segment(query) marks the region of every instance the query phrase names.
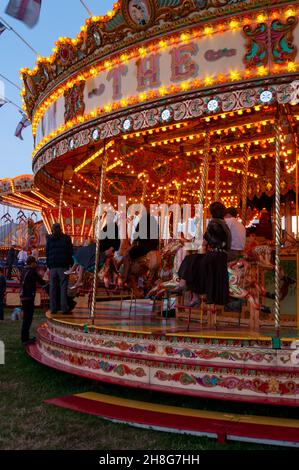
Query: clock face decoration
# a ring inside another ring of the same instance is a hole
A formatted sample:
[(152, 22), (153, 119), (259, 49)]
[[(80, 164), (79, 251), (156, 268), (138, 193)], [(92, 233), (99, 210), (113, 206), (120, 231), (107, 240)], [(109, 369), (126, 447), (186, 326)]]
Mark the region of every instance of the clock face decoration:
[(267, 103), (271, 101), (273, 97), (273, 93), (269, 90), (264, 90), (260, 95), (260, 101), (263, 103)]
[(69, 142), (69, 147), (72, 151), (75, 147), (75, 142), (73, 138), (71, 138)]
[(97, 128), (93, 130), (92, 133), (92, 137), (94, 141), (98, 140), (100, 136), (99, 131)]
[(167, 108), (163, 110), (161, 114), (161, 121), (163, 122), (167, 122), (171, 121), (171, 120), (173, 116), (172, 110), (168, 108)]
[(123, 123), (123, 130), (127, 132), (128, 131), (132, 128), (133, 123), (131, 119), (127, 118), (129, 119), (125, 119), (125, 121)]
[(215, 99), (213, 99), (208, 102), (207, 107), (210, 112), (216, 111), (217, 110), (219, 106), (219, 102)]

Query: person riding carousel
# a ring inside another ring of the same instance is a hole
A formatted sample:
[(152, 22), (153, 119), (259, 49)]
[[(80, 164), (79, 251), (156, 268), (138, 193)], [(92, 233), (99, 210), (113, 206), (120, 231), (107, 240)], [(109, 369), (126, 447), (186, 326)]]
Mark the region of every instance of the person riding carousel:
[(185, 257), (179, 269), (178, 275), (180, 279), (179, 286), (172, 292), (177, 293), (181, 293), (187, 290), (191, 291), (193, 296), (189, 306), (195, 306), (199, 304), (199, 295), (205, 295), (208, 303), (223, 305), (227, 302), (229, 289), (228, 287), (227, 254), (231, 245), (231, 232), (224, 220), (225, 210), (225, 206), (218, 201), (211, 204), (209, 208), (212, 217), (209, 222), (204, 238), (204, 244), (206, 247), (206, 254), (192, 254)]
[[(100, 243), (100, 250), (99, 271), (104, 268), (103, 279), (105, 287), (109, 287), (110, 283), (109, 272), (111, 267), (117, 275), (117, 271), (113, 262), (114, 258), (113, 259), (114, 252), (118, 250), (120, 246), (120, 243), (117, 224), (113, 222), (107, 222), (106, 225), (102, 226), (99, 233)], [(72, 267), (66, 274), (73, 274), (77, 272), (77, 282), (70, 288), (76, 289), (82, 285), (84, 272), (93, 273), (95, 268), (96, 246), (96, 242), (92, 242), (91, 244), (79, 248), (73, 256), (74, 263)]]
[(159, 240), (159, 228), (155, 217), (145, 213), (141, 215), (139, 222), (136, 227), (133, 237), (133, 242), (124, 261), (124, 282), (130, 284), (136, 295), (143, 294), (138, 290), (138, 285), (142, 284), (144, 280), (148, 280), (148, 278), (154, 278), (160, 265)]

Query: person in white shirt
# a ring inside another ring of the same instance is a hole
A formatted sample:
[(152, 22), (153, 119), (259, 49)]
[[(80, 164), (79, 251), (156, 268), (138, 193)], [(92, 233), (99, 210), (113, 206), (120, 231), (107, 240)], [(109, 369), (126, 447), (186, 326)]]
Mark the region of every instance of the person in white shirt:
[(238, 211), (233, 207), (227, 209), (224, 217), (225, 221), (231, 232), (231, 247), (228, 253), (228, 261), (232, 261), (238, 258), (243, 255), (243, 251), (245, 247), (246, 239), (246, 230), (243, 224), (237, 220)]
[(136, 210), (135, 214), (128, 218), (128, 236), (132, 244), (136, 236), (136, 229), (139, 223), (141, 216), (140, 212)]
[(23, 246), (21, 250), (18, 254), (17, 257), (18, 264), (20, 264), (25, 265), (27, 260), (28, 255), (27, 252)]

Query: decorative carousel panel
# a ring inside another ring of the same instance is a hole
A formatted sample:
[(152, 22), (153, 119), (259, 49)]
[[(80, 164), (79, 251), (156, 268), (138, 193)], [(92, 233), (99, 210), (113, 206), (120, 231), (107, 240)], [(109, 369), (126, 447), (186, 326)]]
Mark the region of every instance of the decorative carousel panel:
[(26, 175), (21, 177), (15, 178), (13, 184), (14, 184), (14, 188), (16, 192), (27, 192), (31, 189), (32, 189), (34, 183), (31, 175)]
[[(64, 233), (73, 237), (74, 241), (77, 241), (82, 244), (86, 240), (91, 236), (93, 226), (94, 216), (94, 211), (92, 208), (82, 207), (77, 207), (71, 208), (67, 207), (63, 207), (61, 211), (61, 223)], [(56, 206), (56, 208), (46, 209), (43, 212), (43, 219), (45, 223), (48, 230), (49, 231), (52, 224), (58, 221), (59, 215), (59, 210)]]
[(12, 180), (8, 179), (5, 179), (0, 181), (0, 193), (1, 195), (6, 194), (10, 194), (12, 192), (13, 188), (13, 184)]

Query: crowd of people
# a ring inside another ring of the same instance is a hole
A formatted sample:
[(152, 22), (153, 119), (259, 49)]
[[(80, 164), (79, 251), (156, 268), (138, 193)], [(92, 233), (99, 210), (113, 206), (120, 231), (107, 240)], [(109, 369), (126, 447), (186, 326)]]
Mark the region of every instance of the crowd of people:
[(17, 247), (17, 245), (12, 245), (8, 251), (6, 259), (6, 279), (11, 281), (12, 277), (12, 272), (14, 267), (18, 268), (21, 272), (26, 265), (28, 256), (33, 256), (37, 261), (39, 258), (39, 251), (37, 247), (33, 246), (27, 249), (25, 246)]

